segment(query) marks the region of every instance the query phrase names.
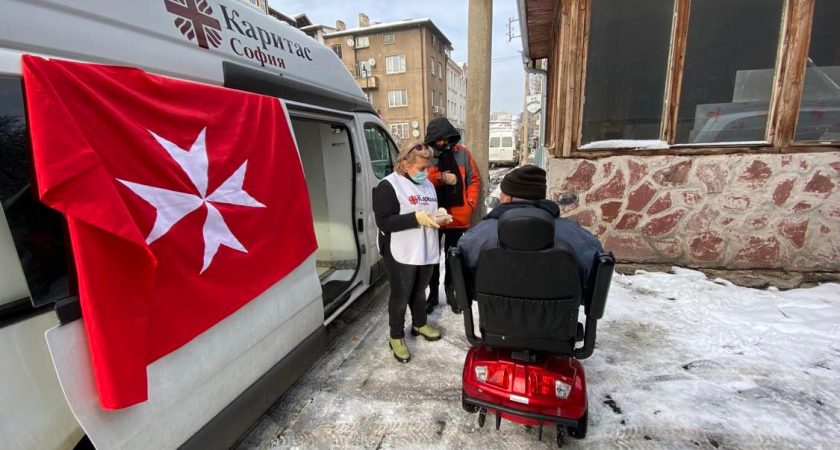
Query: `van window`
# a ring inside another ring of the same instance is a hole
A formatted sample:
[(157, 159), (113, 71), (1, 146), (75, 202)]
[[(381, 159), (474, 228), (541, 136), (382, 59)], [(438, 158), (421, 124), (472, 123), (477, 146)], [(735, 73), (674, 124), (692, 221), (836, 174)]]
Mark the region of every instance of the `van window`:
[(507, 136), (502, 138), (502, 142), (501, 146), (504, 147), (512, 147), (513, 145), (513, 138)]
[(393, 172), (397, 152), (397, 148), (388, 137), (384, 130), (374, 124), (365, 124), (365, 135), (372, 165), (373, 171), (376, 177), (381, 179)]
[(29, 181), (32, 171), (22, 92), (22, 84), (20, 78), (0, 77), (0, 202), (18, 255), (0, 255), (3, 265), (18, 262), (13, 259), (20, 259), (33, 304), (39, 306), (67, 297), (71, 294), (71, 284), (75, 277), (68, 277), (68, 270), (72, 265), (66, 244), (66, 224), (61, 214), (47, 207), (38, 200), (36, 191)]
[(500, 145), (500, 138), (498, 137), (491, 137), (490, 140), (490, 147), (499, 147)]

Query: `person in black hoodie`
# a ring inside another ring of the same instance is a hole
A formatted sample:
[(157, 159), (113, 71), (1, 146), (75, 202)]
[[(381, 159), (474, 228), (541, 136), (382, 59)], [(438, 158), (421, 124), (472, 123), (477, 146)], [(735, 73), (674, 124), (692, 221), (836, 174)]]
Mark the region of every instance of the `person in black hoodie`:
[(470, 277), (474, 275), (480, 253), (483, 249), (498, 247), (498, 219), (506, 211), (517, 208), (538, 208), (548, 211), (555, 219), (555, 241), (569, 244), (575, 251), (579, 264), (578, 268), (582, 286), (586, 286), (596, 253), (604, 250), (598, 239), (575, 221), (559, 217), (560, 209), (556, 203), (546, 199), (546, 172), (541, 168), (531, 165), (525, 165), (511, 171), (504, 178), (500, 186), (501, 192), (500, 198), (501, 204), (488, 213), (479, 223), (464, 234), (459, 241), (458, 246), (462, 252), (464, 264)]
[[(452, 222), (441, 226), (439, 236), (443, 238), (445, 252), (456, 245), (460, 237), (471, 225), (472, 213), (477, 203), (480, 192), (480, 176), (474, 160), (466, 147), (459, 144), (461, 137), (458, 131), (446, 118), (440, 117), (429, 121), (424, 142), (433, 149), (432, 167), (429, 168), (429, 179), (435, 187), (439, 206), (445, 208), (452, 217)], [(440, 278), (439, 267), (435, 267), (429, 286), (430, 293), (426, 303), (426, 312), (430, 314), (438, 303)], [(447, 259), (444, 285), (447, 302), (455, 313), (459, 313), (460, 309), (454, 300), (454, 294)]]

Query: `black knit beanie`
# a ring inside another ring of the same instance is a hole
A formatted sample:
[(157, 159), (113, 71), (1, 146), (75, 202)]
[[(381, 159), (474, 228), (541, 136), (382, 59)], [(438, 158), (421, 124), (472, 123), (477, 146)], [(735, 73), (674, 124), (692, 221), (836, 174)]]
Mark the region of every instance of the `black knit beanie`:
[(501, 191), (510, 196), (526, 200), (536, 200), (545, 199), (547, 187), (546, 180), (546, 172), (542, 169), (533, 165), (524, 165), (509, 172), (504, 178), (501, 183)]

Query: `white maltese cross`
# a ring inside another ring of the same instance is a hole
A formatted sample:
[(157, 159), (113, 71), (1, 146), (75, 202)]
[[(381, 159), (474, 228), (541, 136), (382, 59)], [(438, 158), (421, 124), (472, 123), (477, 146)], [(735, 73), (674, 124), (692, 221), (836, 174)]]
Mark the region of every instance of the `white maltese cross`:
[(207, 216), (203, 227), (204, 255), (201, 274), (209, 267), (221, 245), (247, 253), (247, 249), (242, 245), (226, 224), (222, 215), (212, 203), (220, 203), (252, 207), (266, 207), (243, 190), (247, 160), (223, 183), (207, 196), (208, 172), (208, 160), (205, 139), (206, 127), (199, 134), (189, 150), (183, 149), (150, 131), (149, 132), (181, 168), (192, 182), (199, 194), (175, 191), (118, 179), (123, 184), (156, 209), (156, 217), (153, 227), (146, 239), (148, 245), (163, 236), (178, 222), (190, 213), (203, 206), (207, 208)]

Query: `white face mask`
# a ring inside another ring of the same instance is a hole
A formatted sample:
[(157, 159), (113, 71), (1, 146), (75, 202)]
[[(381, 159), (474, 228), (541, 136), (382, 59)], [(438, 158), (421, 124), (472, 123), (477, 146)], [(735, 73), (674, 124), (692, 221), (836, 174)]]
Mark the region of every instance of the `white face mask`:
[(413, 175), (412, 174), (411, 178), (414, 182), (419, 183), (417, 184), (422, 183), (427, 180), (428, 176), (428, 171), (418, 171)]

